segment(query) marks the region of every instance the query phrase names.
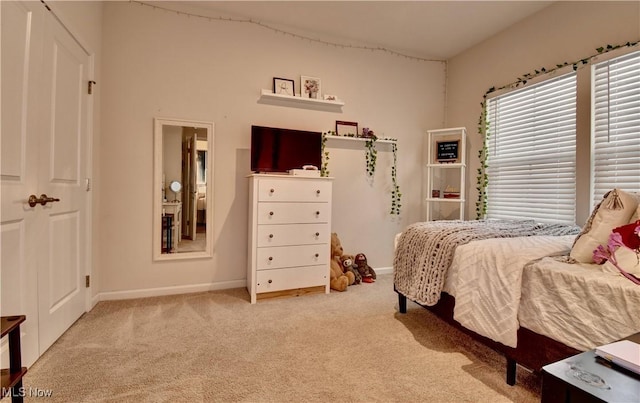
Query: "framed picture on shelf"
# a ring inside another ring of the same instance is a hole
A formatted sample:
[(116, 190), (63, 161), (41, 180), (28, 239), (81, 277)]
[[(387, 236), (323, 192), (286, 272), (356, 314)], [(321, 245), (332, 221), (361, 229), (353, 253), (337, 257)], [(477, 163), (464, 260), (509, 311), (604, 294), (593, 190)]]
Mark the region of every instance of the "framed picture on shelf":
[(343, 136), (347, 136), (356, 137), (358, 134), (358, 122), (340, 121), (336, 121), (336, 135)]
[(451, 140), (447, 141), (436, 141), (436, 161), (440, 163), (455, 163), (459, 162), (459, 150), (460, 140)]
[(301, 96), (304, 97), (314, 99), (321, 99), (321, 82), (320, 78), (305, 76), (301, 76)]
[(273, 77), (273, 92), (276, 94), (286, 95), (291, 96), (295, 96), (295, 84), (294, 80), (287, 79), (283, 78)]

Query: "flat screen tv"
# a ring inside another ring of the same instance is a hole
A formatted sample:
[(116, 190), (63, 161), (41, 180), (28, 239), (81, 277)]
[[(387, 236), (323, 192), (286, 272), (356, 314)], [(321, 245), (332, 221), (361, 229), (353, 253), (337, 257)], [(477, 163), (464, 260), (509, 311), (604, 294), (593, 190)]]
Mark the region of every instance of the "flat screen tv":
[(312, 165), (320, 169), (321, 165), (322, 132), (316, 132), (258, 126), (253, 125), (251, 131), (251, 171), (268, 173), (281, 172), (287, 172), (292, 169), (301, 169), (306, 165)]

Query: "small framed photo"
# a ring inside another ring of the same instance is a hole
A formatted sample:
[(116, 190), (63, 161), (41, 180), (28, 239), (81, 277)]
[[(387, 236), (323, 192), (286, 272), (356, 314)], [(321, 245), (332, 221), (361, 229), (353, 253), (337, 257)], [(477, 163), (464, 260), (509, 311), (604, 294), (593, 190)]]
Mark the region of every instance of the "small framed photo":
[(460, 140), (455, 140), (451, 141), (436, 141), (436, 161), (440, 163), (454, 163), (459, 162), (459, 148)]
[(284, 95), (295, 96), (295, 84), (294, 80), (287, 79), (283, 78), (273, 77), (273, 92), (276, 94), (280, 94)]
[(336, 135), (343, 136), (347, 136), (356, 137), (358, 134), (358, 122), (340, 121), (336, 121)]
[(305, 76), (301, 76), (301, 96), (303, 97), (315, 99), (321, 99), (321, 82), (320, 78)]

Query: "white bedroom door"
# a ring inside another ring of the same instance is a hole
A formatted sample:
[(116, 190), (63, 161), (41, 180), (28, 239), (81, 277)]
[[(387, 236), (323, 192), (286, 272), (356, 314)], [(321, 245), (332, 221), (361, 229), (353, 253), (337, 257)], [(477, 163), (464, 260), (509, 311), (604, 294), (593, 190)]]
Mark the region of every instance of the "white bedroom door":
[(190, 233), (189, 233), (191, 240), (195, 241), (197, 236), (197, 202), (198, 198), (197, 175), (197, 134), (194, 133), (190, 148), (191, 148), (190, 155), (190, 166), (191, 164), (189, 179), (190, 189), (189, 212), (190, 213), (189, 218), (190, 223), (189, 226)]
[(185, 132), (187, 128), (183, 128), (182, 131), (183, 138), (182, 143), (182, 169), (183, 195), (182, 199), (183, 203), (182, 209), (183, 225), (182, 234), (188, 239), (195, 241), (196, 237), (197, 209), (197, 199), (198, 195), (197, 182), (197, 135), (195, 130), (192, 136)]
[[(88, 265), (87, 196), (84, 183), (87, 170), (87, 92), (88, 56), (58, 21), (38, 2), (1, 2), (2, 32), (2, 100), (1, 165), (2, 205), (0, 225), (1, 231), (1, 310), (2, 316), (24, 314), (28, 317), (22, 328), (23, 364), (30, 365), (84, 312), (86, 297), (84, 278)], [(31, 206), (29, 202), (30, 195), (41, 200), (43, 194), (59, 200)]]
[(87, 121), (89, 56), (69, 33), (51, 14), (46, 13), (44, 30), (42, 100), (40, 119), (43, 126), (38, 142), (38, 193), (60, 200), (43, 206), (37, 206), (42, 216), (39, 222), (43, 235), (39, 240), (38, 260), (39, 342), (41, 354), (84, 313), (86, 295), (85, 288), (85, 275), (88, 263), (87, 190)]

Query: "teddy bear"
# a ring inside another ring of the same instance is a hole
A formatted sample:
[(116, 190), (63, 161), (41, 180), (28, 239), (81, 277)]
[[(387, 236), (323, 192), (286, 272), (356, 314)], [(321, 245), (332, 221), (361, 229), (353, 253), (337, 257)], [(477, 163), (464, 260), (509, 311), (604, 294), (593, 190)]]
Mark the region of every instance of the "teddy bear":
[(374, 282), (376, 278), (376, 274), (374, 270), (368, 265), (366, 256), (362, 253), (358, 253), (355, 257), (354, 262), (354, 266), (356, 267), (362, 278), (362, 281), (369, 283)]
[(353, 255), (343, 254), (340, 259), (345, 273), (350, 272), (354, 274), (355, 279), (353, 284), (360, 284), (362, 280), (362, 277), (354, 265), (355, 261), (355, 257)]
[(353, 273), (349, 271), (345, 274), (340, 258), (344, 253), (344, 251), (340, 241), (336, 233), (332, 233), (331, 237), (330, 254), (330, 288), (339, 291), (345, 291), (347, 287), (355, 282), (355, 277)]

